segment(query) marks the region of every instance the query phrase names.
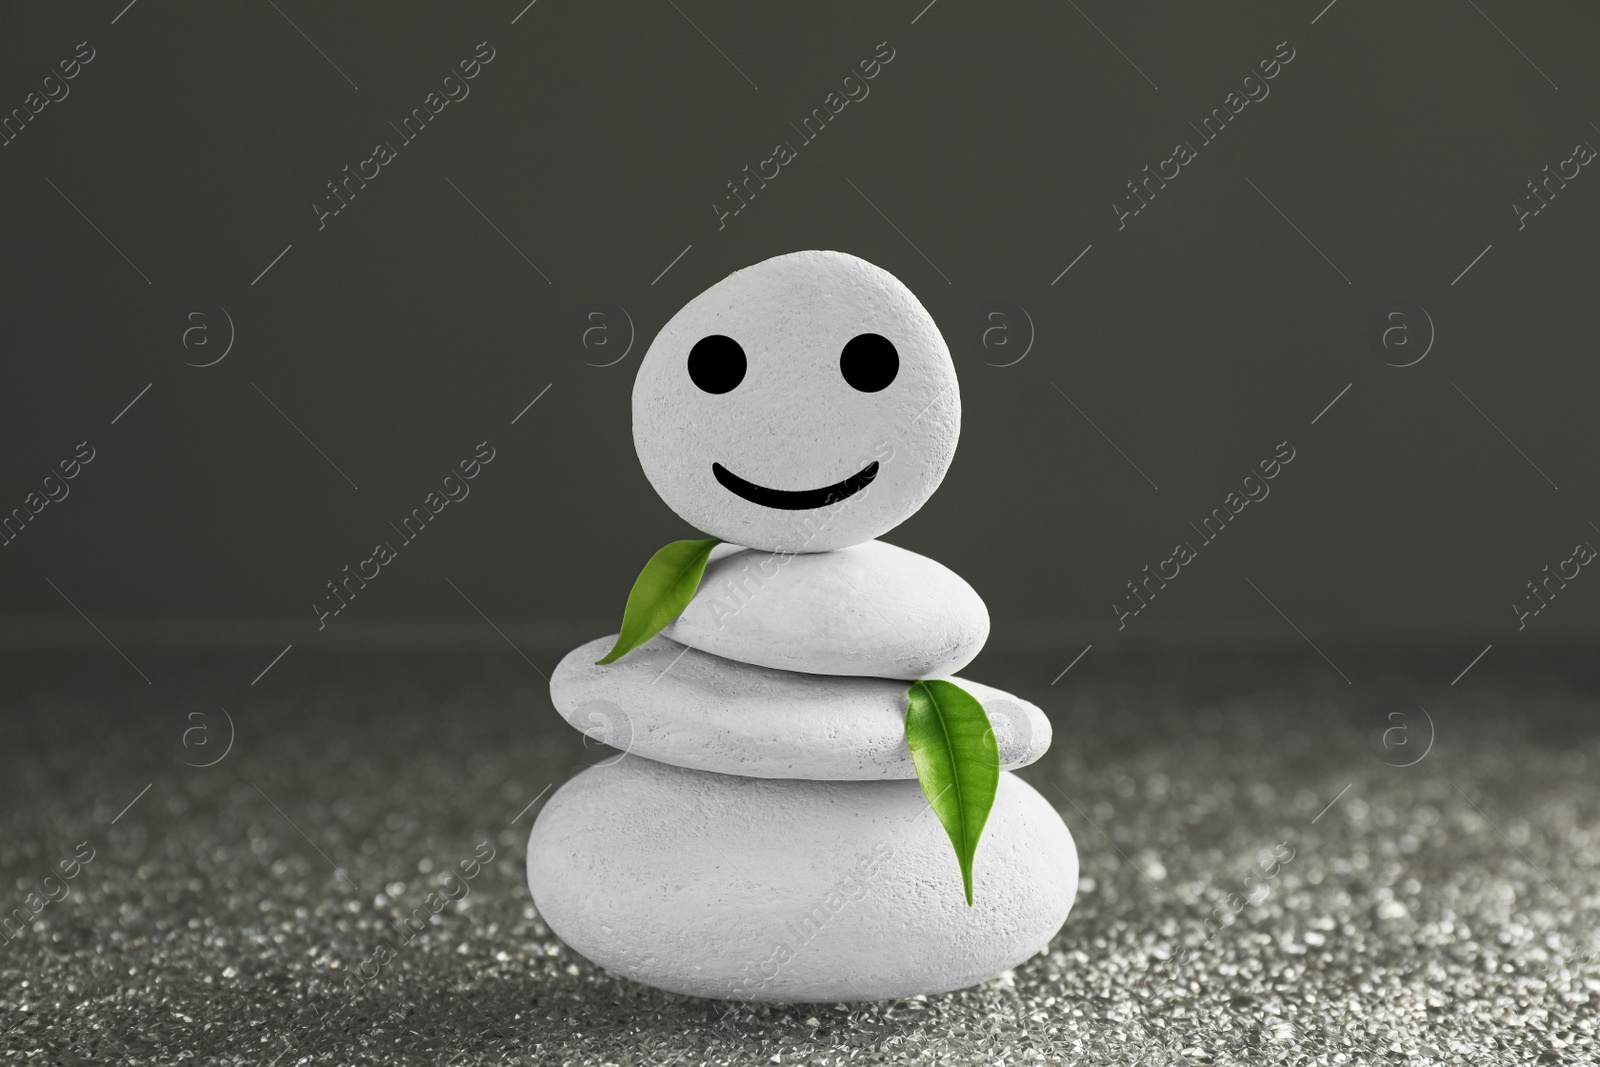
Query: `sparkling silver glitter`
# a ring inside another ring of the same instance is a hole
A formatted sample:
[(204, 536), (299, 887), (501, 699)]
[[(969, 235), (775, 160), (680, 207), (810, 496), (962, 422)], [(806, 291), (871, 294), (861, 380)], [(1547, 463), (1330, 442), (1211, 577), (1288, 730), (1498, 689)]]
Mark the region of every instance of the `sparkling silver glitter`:
[[(1469, 688), (1444, 686), (1459, 657), (1338, 655), (1348, 688), (1314, 655), (1095, 653), (1052, 689), (1060, 659), (986, 653), (979, 674), (1041, 703), (1056, 726), (1051, 754), (1024, 775), (1061, 809), (1082, 853), (1082, 888), (1068, 924), (1045, 952), (980, 989), (882, 1004), (770, 1006), (703, 1001), (658, 992), (612, 977), (565, 949), (536, 916), (523, 881), (524, 844), (541, 792), (599, 757), (550, 710), (541, 679), (507, 651), (304, 653), (297, 648), (259, 689), (240, 694), (261, 653), (142, 656), (157, 686), (129, 685), (123, 664), (100, 654), (5, 653), (6, 727), (0, 754), (0, 907), (20, 909), (81, 841), (95, 854), (0, 952), (0, 1063), (417, 1064), (1595, 1064), (1600, 975), (1600, 723), (1591, 650), (1479, 664)], [(220, 702), (239, 734), (230, 754), (213, 767), (194, 768), (182, 732)], [(469, 879), (447, 879), (486, 842), (496, 855)], [(432, 913), (428, 897), (452, 885), (458, 900)]]

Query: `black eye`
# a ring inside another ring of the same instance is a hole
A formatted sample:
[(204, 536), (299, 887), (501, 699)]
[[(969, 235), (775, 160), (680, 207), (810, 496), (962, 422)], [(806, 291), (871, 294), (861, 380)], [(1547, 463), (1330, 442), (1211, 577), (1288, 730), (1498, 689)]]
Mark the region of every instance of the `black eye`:
[(840, 359), (840, 371), (846, 382), (858, 391), (877, 392), (891, 384), (898, 373), (899, 361), (895, 347), (886, 337), (872, 333), (864, 333), (853, 338), (844, 346)]
[(696, 342), (690, 351), (687, 367), (691, 379), (698, 388), (711, 394), (723, 394), (735, 389), (743, 380), (747, 367), (745, 352), (735, 339), (722, 335), (710, 335)]

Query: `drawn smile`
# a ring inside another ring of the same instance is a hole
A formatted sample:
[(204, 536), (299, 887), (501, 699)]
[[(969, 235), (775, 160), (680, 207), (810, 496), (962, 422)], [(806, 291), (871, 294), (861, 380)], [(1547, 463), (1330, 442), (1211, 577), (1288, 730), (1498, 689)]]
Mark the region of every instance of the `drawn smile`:
[(712, 463), (713, 476), (723, 487), (743, 499), (764, 507), (783, 510), (808, 510), (822, 507), (845, 500), (870, 484), (879, 473), (879, 463), (875, 460), (857, 473), (833, 485), (807, 490), (779, 490), (758, 485), (741, 478), (729, 471), (719, 463)]

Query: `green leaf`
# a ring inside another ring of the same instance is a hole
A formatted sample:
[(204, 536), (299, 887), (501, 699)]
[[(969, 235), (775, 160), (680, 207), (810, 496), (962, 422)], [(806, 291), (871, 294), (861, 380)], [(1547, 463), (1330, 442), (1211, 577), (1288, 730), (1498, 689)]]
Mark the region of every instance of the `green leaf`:
[(672, 622), (688, 605), (698, 588), (710, 553), (720, 539), (674, 541), (657, 551), (639, 574), (628, 596), (619, 635), (613, 647), (597, 664), (609, 664), (650, 639)]
[(1000, 767), (998, 749), (991, 725), (978, 699), (947, 680), (916, 681), (909, 687), (905, 726), (908, 745), (921, 788), (953, 844), (962, 875), (967, 905), (973, 905), (972, 866), (977, 844), (995, 799)]

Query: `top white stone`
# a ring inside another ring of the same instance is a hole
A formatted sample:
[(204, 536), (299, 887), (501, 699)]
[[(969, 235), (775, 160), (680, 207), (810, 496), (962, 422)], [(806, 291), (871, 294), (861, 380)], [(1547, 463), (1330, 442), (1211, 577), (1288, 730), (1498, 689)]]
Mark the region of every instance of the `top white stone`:
[(904, 679), (948, 677), (968, 665), (982, 648), (991, 624), (983, 601), (969, 584), (937, 561), (875, 539), (856, 546), (822, 553), (784, 554), (720, 545), (713, 549), (698, 591), (680, 616), (662, 631), (668, 638), (726, 659), (801, 673)]
[[(693, 527), (732, 543), (769, 551), (814, 552), (860, 544), (895, 527), (915, 512), (940, 484), (956, 449), (960, 420), (959, 388), (950, 354), (931, 316), (908, 288), (887, 272), (857, 257), (835, 251), (803, 251), (776, 257), (736, 272), (692, 299), (660, 330), (641, 363), (633, 393), (633, 435), (644, 472), (664, 501)], [(691, 354), (705, 338), (718, 338), (700, 350), (691, 368)]]

